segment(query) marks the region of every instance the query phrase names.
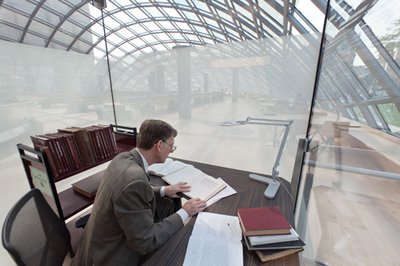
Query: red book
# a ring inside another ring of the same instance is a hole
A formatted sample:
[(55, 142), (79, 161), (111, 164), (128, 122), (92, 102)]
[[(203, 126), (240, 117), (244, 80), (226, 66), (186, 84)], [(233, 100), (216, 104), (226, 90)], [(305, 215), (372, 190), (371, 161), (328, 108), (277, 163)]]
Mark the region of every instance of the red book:
[(238, 209), (237, 213), (243, 232), (245, 236), (267, 235), (278, 234), (289, 234), (292, 227), (277, 207), (261, 207), (259, 208), (246, 208)]

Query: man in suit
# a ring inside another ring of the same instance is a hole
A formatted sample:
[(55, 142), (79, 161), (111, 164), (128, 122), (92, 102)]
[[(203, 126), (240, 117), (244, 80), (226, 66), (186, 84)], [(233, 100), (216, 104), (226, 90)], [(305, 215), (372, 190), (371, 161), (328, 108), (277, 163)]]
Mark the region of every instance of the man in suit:
[(174, 142), (177, 132), (172, 126), (162, 120), (145, 120), (140, 128), (137, 140), (137, 148), (117, 155), (111, 162), (106, 170), (102, 181), (99, 187), (88, 224), (86, 225), (82, 239), (72, 263), (74, 265), (140, 265), (146, 255), (150, 254), (161, 246), (182, 227), (187, 219), (201, 211), (206, 207), (206, 202), (199, 199), (190, 199), (179, 210), (175, 211), (176, 204), (170, 199), (178, 197), (177, 193), (190, 191), (190, 187), (184, 183), (160, 187), (154, 187), (150, 184), (147, 172), (148, 166), (154, 163), (163, 163), (171, 152), (175, 150)]

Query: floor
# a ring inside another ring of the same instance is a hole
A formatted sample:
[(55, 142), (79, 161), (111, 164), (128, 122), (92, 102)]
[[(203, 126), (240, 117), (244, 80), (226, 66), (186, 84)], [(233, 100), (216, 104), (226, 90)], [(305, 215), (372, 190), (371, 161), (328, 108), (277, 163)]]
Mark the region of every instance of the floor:
[[(338, 171), (317, 167), (306, 219), (309, 223), (306, 232), (306, 249), (302, 254), (302, 265), (400, 265), (395, 249), (400, 241), (400, 184), (398, 180)], [(178, 129), (176, 144), (179, 148), (173, 153), (174, 157), (192, 160), (260, 173), (271, 174), (283, 129), (277, 127), (254, 125), (231, 127), (218, 126), (224, 120), (241, 120), (253, 115), (276, 119), (295, 119), (288, 139), (286, 148), (279, 166), (280, 176), (290, 180), (298, 138), (305, 135), (307, 115), (303, 113), (288, 113), (276, 115), (264, 116), (260, 112), (259, 107), (250, 100), (245, 99), (233, 104), (229, 101), (222, 102), (191, 110), (191, 119), (180, 119), (175, 112), (155, 116), (167, 121)], [(0, 220), (2, 221), (13, 204), (29, 188), (14, 143), (10, 142), (1, 147), (0, 172), (0, 191), (1, 197)], [(36, 118), (43, 124), (43, 131), (48, 132), (58, 128), (74, 125), (87, 125), (99, 123), (96, 113), (67, 114), (66, 108), (59, 106), (51, 109), (41, 109)], [(356, 128), (349, 131), (354, 136), (389, 158), (396, 164), (400, 164), (398, 142), (394, 144), (385, 140), (380, 143), (377, 135), (365, 135), (365, 131)], [(0, 265), (15, 265), (4, 249), (0, 249)], [(130, 124), (138, 125), (145, 117), (133, 116)], [(59, 191), (68, 187), (70, 182), (61, 182), (58, 186)], [(83, 178), (84, 174), (71, 178), (71, 182)], [(23, 139), (18, 141), (29, 143), (29, 139)], [(219, 110), (230, 110), (223, 113)], [(327, 154), (328, 159), (333, 155)]]

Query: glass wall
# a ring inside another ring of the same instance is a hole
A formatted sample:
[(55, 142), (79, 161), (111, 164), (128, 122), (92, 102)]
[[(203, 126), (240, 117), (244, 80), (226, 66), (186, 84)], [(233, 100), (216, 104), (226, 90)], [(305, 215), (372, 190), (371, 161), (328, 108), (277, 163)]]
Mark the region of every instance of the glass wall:
[[(299, 199), (296, 208), (297, 227), (307, 244), (301, 255), (304, 265), (399, 265), (399, 259), (397, 246), (400, 239), (400, 141), (398, 137), (399, 113), (399, 63), (396, 52), (399, 48), (399, 14), (395, 11), (400, 8), (400, 4), (393, 1), (364, 1), (351, 11), (346, 21), (342, 21), (339, 28), (332, 21), (327, 24), (324, 54), (318, 77), (316, 96), (308, 137), (312, 142), (304, 165)], [(333, 2), (328, 14), (333, 14), (337, 4)], [(391, 103), (386, 99), (389, 94)]]
[[(318, 44), (318, 36), (307, 34), (281, 38), (267, 39), (197, 47), (176, 47), (172, 50), (163, 53), (145, 54), (137, 57), (130, 65), (126, 56), (112, 62), (111, 68), (118, 123), (128, 125), (139, 125), (144, 119), (155, 117), (164, 119), (178, 128), (178, 135), (176, 142), (179, 148), (174, 152), (173, 156), (187, 159), (263, 173), (271, 174), (274, 162), (285, 127), (260, 125), (252, 125), (225, 127), (220, 124), (225, 121), (244, 120), (249, 117), (278, 120), (293, 120), (286, 146), (287, 151), (294, 151), (297, 146), (297, 138), (304, 137), (307, 127), (308, 111), (310, 106), (319, 46), (313, 46), (309, 43)], [(290, 180), (294, 156), (293, 152), (285, 152), (281, 167), (282, 175)], [(112, 110), (104, 108), (106, 117), (111, 117)], [(242, 160), (245, 155), (248, 159)]]
[[(0, 121), (2, 125), (0, 135), (0, 180), (3, 206), (0, 211), (0, 221), (4, 218), (11, 207), (29, 187), (16, 147), (17, 142), (31, 145), (30, 135), (55, 132), (60, 128), (114, 123), (113, 107), (115, 107), (116, 122), (121, 125), (139, 126), (145, 118), (165, 119), (179, 130), (176, 142), (178, 148), (172, 156), (270, 175), (272, 171), (284, 130), (278, 126), (253, 125), (225, 127), (220, 125), (224, 121), (244, 120), (248, 117), (282, 120), (293, 120), (278, 174), (290, 181), (298, 137), (305, 137), (315, 76), (320, 38), (318, 32), (266, 39), (232, 42), (228, 44), (210, 45), (192, 47), (178, 46), (163, 52), (132, 53), (114, 53), (110, 58), (111, 77), (104, 54), (106, 44), (98, 40), (98, 35), (92, 35), (93, 43), (100, 42), (92, 52), (87, 54), (63, 50), (62, 46), (40, 47), (38, 36), (30, 35), (29, 39), (38, 40), (31, 45), (0, 40), (0, 86), (2, 115)], [(1, 264), (11, 264), (11, 259), (2, 248)], [(70, 186), (71, 180), (57, 183), (58, 189), (62, 190)], [(63, 43), (62, 38), (69, 39), (68, 35), (57, 35), (57, 44)], [(88, 44), (90, 39), (86, 34), (80, 48)], [(97, 31), (98, 24), (92, 24), (93, 32)], [(110, 80), (115, 101), (112, 102)], [(40, 31), (40, 26), (36, 23), (35, 30)]]
[[(277, 126), (254, 125), (220, 126), (225, 121), (244, 120), (248, 117), (279, 120), (293, 120), (279, 169), (279, 175), (290, 181), (298, 139), (306, 136), (312, 141), (304, 164), (299, 197), (296, 206), (296, 227), (306, 243), (305, 251), (300, 253), (302, 265), (395, 265), (399, 263), (394, 248), (399, 241), (399, 167), (400, 163), (399, 144), (399, 39), (400, 31), (399, 2), (387, 0), (347, 1), (330, 1), (324, 52), (319, 70), (317, 66), (326, 1), (255, 1), (248, 1), (224, 1), (108, 1), (105, 21), (106, 41), (103, 31), (100, 11), (84, 1), (42, 1), (41, 6), (31, 1), (3, 0), (0, 9), (0, 123), (0, 185), (3, 204), (0, 209), (0, 222), (14, 203), (29, 187), (16, 148), (17, 143), (31, 144), (30, 135), (54, 132), (59, 128), (116, 122), (121, 125), (138, 126), (146, 117), (166, 120), (178, 129), (176, 157), (271, 175), (284, 128)], [(1, 249), (0, 264), (11, 265), (10, 257)], [(110, 73), (105, 56), (107, 50), (105, 40), (108, 44)], [(318, 78), (316, 95), (312, 103), (316, 74)], [(313, 115), (309, 126), (308, 119), (311, 110)], [(62, 182), (61, 189), (70, 185)]]

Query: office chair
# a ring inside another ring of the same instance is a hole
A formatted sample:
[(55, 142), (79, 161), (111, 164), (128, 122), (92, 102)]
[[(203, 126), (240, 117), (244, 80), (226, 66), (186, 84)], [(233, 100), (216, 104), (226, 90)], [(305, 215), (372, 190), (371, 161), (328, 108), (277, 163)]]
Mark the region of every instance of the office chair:
[(12, 208), (8, 214), (3, 225), (2, 232), (2, 243), (4, 247), (18, 265), (50, 265), (48, 266), (62, 265), (67, 253), (69, 251), (72, 258), (73, 254), (70, 234), (66, 226), (53, 211), (46, 201), (40, 190), (34, 188), (24, 195)]

